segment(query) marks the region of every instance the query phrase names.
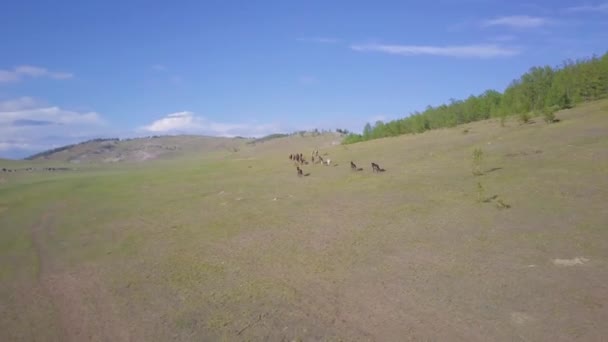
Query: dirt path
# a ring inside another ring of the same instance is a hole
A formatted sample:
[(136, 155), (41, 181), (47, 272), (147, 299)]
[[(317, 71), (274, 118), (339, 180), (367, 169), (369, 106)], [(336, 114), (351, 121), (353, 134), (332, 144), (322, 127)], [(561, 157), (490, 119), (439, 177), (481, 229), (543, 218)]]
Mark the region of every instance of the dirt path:
[(48, 246), (48, 242), (52, 235), (52, 221), (57, 209), (51, 209), (45, 213), (31, 229), (31, 236), (39, 267), (37, 277), (42, 295), (48, 298), (52, 304), (55, 318), (60, 323), (61, 340), (68, 341), (128, 341), (133, 339), (125, 323), (119, 319), (117, 307), (113, 303), (112, 296), (98, 279), (95, 269), (91, 268), (68, 270), (61, 266)]

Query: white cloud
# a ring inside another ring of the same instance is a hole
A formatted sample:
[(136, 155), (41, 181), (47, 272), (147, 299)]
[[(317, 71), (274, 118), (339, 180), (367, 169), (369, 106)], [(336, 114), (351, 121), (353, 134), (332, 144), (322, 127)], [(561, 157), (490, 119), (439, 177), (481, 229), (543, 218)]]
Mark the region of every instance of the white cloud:
[(55, 106), (50, 106), (30, 97), (22, 97), (15, 99), (0, 102), (0, 150), (3, 156), (16, 157), (22, 157), (26, 154), (80, 141), (88, 138), (95, 137), (105, 129), (105, 124), (99, 114), (94, 112), (80, 112), (68, 110)]
[(3, 82), (14, 82), (20, 80), (20, 75), (13, 71), (9, 71), (3, 70), (0, 69), (0, 83)]
[(0, 70), (0, 83), (16, 82), (20, 81), (25, 78), (34, 78), (45, 77), (60, 80), (72, 78), (73, 74), (64, 72), (60, 72), (50, 71), (44, 68), (33, 66), (29, 66), (25, 65), (16, 67), (12, 70)]
[(166, 115), (165, 117), (157, 120), (146, 126), (141, 127), (141, 130), (153, 133), (162, 134), (199, 134), (213, 136), (232, 137), (236, 136), (257, 137), (281, 131), (280, 125), (274, 124), (240, 123), (227, 123), (215, 122), (194, 114), (193, 112), (187, 111), (183, 111)]
[(44, 107), (25, 109), (19, 109), (11, 111), (4, 111), (0, 112), (0, 126), (8, 125), (17, 126), (28, 126), (20, 123), (31, 122), (45, 122), (51, 125), (89, 124), (103, 124), (98, 114), (94, 112), (81, 113), (72, 111), (65, 110), (55, 106), (50, 107)]
[(191, 129), (198, 125), (195, 121), (195, 118), (192, 112), (184, 111), (170, 114), (163, 118), (155, 121), (151, 124), (142, 128), (145, 130), (152, 132), (164, 132), (187, 129)]
[(302, 38), (298, 38), (297, 40), (301, 42), (317, 43), (324, 44), (332, 44), (337, 43), (341, 40), (335, 38), (325, 37), (304, 37)]
[(520, 53), (519, 49), (511, 47), (505, 47), (494, 44), (454, 45), (456, 46), (433, 46), (411, 45), (393, 45), (369, 44), (367, 45), (352, 45), (351, 49), (362, 52), (379, 52), (404, 56), (429, 55), (468, 58), (480, 58), (503, 57), (516, 55)]
[(483, 21), (482, 23), (482, 27), (502, 26), (513, 28), (522, 29), (535, 28), (543, 26), (549, 24), (550, 22), (548, 19), (540, 17), (535, 17), (524, 15), (520, 15), (518, 16), (508, 16), (500, 17)]
[(14, 150), (31, 150), (31, 146), (28, 144), (20, 142), (12, 142), (14, 141), (8, 142), (0, 141), (0, 152), (4, 152)]
[(36, 107), (41, 106), (41, 102), (33, 98), (25, 96), (18, 98), (4, 101), (0, 102), (0, 113), (5, 112), (17, 111)]
[(585, 5), (579, 6), (569, 7), (564, 10), (567, 12), (593, 12), (608, 13), (608, 3), (600, 3), (602, 4), (594, 5)]

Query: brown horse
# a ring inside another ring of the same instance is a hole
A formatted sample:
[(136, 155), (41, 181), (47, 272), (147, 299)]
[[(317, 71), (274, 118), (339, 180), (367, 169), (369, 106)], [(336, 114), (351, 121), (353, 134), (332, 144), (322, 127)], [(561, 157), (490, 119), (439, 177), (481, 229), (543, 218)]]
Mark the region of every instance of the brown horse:
[(373, 162), (371, 163), (372, 167), (372, 171), (375, 172), (382, 172), (386, 171), (386, 170), (379, 167), (379, 165)]

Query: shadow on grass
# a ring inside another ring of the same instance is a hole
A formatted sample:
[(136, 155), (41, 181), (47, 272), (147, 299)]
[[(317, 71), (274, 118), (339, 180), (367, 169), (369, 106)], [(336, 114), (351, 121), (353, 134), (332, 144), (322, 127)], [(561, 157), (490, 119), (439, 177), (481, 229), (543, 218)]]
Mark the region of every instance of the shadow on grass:
[(485, 174), (501, 170), (504, 168), (501, 167), (495, 167), (484, 171), (482, 174)]
[(510, 209), (511, 207), (511, 205), (498, 198), (500, 196), (498, 195), (493, 195), (493, 196), (486, 198), (481, 201), (484, 203), (490, 203), (494, 202), (495, 205), (497, 209)]
[(497, 197), (498, 199), (498, 195), (493, 195), (493, 196), (486, 198), (481, 201), (484, 203), (488, 203), (496, 199)]
[(490, 173), (504, 169), (501, 167), (496, 167), (483, 171), (474, 171), (473, 174), (475, 176), (482, 176), (487, 174)]

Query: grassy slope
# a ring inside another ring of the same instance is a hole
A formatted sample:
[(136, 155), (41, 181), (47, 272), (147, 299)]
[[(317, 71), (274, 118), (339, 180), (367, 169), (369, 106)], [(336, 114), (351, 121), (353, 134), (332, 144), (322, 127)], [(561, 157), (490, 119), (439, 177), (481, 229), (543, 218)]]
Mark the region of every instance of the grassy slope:
[(141, 161), (153, 159), (169, 159), (187, 156), (201, 156), (220, 153), (226, 153), (243, 147), (250, 139), (235, 139), (214, 137), (179, 135), (181, 136), (165, 136), (154, 138), (138, 138), (129, 140), (113, 141), (95, 141), (74, 145), (67, 149), (44, 156), (38, 157), (34, 160), (43, 160), (61, 162), (90, 163), (128, 161)]
[[(460, 127), (345, 146), (332, 146), (333, 137), (286, 137), (221, 155), (125, 166), (82, 169), (77, 172), (5, 175), (0, 190), (0, 340), (79, 339), (86, 334), (115, 340), (270, 339), (360, 339), (397, 340), (407, 336), (420, 339), (461, 340), (506, 340), (599, 339), (607, 334), (608, 227), (608, 101), (557, 113), (562, 122), (550, 126), (540, 122), (522, 126), (510, 121), (504, 129), (495, 121), (479, 122)], [(310, 177), (298, 178), (286, 155), (299, 151), (307, 155), (314, 147), (329, 154), (339, 167), (305, 166)], [(471, 176), (471, 152), (476, 146), (484, 150), (483, 177)], [(496, 195), (512, 208), (499, 210), (495, 202), (477, 203), (477, 182), (485, 188), (484, 198)], [(587, 263), (570, 267), (556, 266), (553, 259), (587, 258)], [(368, 164), (373, 160), (389, 171), (379, 175), (372, 174)], [(366, 171), (352, 174), (348, 166), (351, 159)]]

